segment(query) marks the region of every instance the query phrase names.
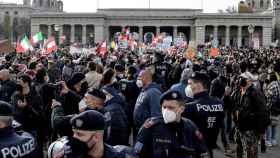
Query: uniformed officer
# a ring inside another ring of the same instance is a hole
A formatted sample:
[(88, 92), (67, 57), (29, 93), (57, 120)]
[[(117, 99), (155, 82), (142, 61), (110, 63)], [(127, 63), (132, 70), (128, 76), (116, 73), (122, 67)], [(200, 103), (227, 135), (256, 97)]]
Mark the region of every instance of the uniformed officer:
[[(191, 88), (194, 95), (193, 102), (187, 103), (183, 115), (193, 121), (197, 125), (199, 129), (202, 133), (205, 139), (208, 149), (210, 153), (210, 157), (214, 157), (213, 156), (212, 150), (217, 148), (216, 142), (220, 129), (224, 129), (224, 115), (223, 102), (218, 99), (210, 97), (208, 93), (208, 88), (210, 83), (210, 79), (206, 73), (194, 72), (188, 82)], [(225, 137), (221, 137), (225, 148), (227, 146), (227, 142)]]
[(36, 147), (37, 145), (35, 140), (34, 137), (29, 134), (25, 132), (19, 132), (21, 131), (16, 132), (12, 125), (13, 123), (13, 117), (12, 115), (13, 111), (11, 105), (6, 102), (0, 101), (0, 158), (40, 158), (40, 157), (37, 152)]
[(144, 124), (140, 130), (138, 134), (134, 148), (135, 152), (141, 157), (146, 158), (183, 158), (196, 157), (203, 158), (208, 157), (207, 150), (204, 140), (202, 135), (194, 123), (190, 120), (181, 117), (181, 115), (184, 110), (184, 103), (183, 98), (178, 91), (168, 91), (161, 96), (160, 102), (162, 110), (162, 116), (149, 118)]
[(92, 158), (96, 157), (105, 158), (116, 158), (135, 157), (131, 154), (126, 153), (127, 148), (121, 148), (126, 150), (118, 150), (111, 146), (104, 143), (103, 140), (105, 124), (104, 116), (100, 113), (94, 110), (89, 110), (84, 112), (83, 112), (76, 116), (71, 119), (71, 123), (73, 132), (74, 133), (72, 138), (63, 138), (51, 144), (48, 151), (48, 158), (60, 158), (64, 157), (71, 158), (88, 158), (88, 157)]

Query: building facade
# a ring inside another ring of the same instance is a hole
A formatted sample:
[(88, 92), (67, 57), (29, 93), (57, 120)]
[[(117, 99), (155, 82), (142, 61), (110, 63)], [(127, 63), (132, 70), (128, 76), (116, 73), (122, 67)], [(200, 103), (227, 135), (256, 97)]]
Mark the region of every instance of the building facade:
[[(9, 24), (11, 32), (11, 34), (14, 34), (13, 36), (11, 35), (11, 38), (13, 38), (20, 28), (16, 30), (16, 27), (26, 27), (30, 27), (30, 18), (31, 14), (35, 14), (40, 12), (63, 12), (63, 2), (60, 0), (23, 0), (23, 4), (9, 3), (1, 3), (0, 1), (0, 39), (2, 38), (6, 38), (8, 37), (3, 37), (3, 32), (8, 30), (3, 26), (7, 26), (7, 24), (5, 24), (5, 20), (8, 17), (10, 24)], [(30, 28), (26, 29), (27, 28), (24, 28), (24, 33), (26, 30), (30, 30)], [(22, 22), (26, 25), (24, 25), (20, 26)]]
[(66, 41), (70, 43), (77, 42), (85, 44), (93, 37), (95, 42), (106, 40), (111, 41), (116, 32), (120, 32), (123, 28), (128, 26), (130, 28), (130, 32), (135, 32), (139, 34), (139, 41), (143, 41), (144, 33), (151, 32), (155, 35), (165, 32), (175, 37), (179, 34), (184, 34), (188, 41), (196, 41), (197, 44), (202, 44), (209, 41), (213, 38), (215, 38), (219, 41), (220, 45), (227, 46), (248, 46), (252, 36), (248, 30), (248, 26), (251, 25), (255, 26), (254, 35), (258, 37), (260, 42), (260, 46), (268, 47), (272, 41), (273, 25), (273, 15), (270, 13), (262, 14), (264, 13), (244, 14), (235, 13), (233, 14), (228, 13), (220, 14), (208, 14), (202, 13), (202, 10), (196, 9), (100, 9), (95, 13), (88, 14), (70, 13), (45, 13), (33, 14), (31, 17), (31, 33), (34, 34), (39, 31), (41, 31), (46, 35), (66, 36)]

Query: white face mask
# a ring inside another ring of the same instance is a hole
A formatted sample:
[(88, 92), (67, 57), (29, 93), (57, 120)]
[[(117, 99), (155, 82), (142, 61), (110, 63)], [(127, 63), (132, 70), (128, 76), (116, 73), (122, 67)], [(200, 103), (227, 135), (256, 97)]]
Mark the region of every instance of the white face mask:
[(192, 98), (193, 98), (193, 93), (190, 85), (188, 85), (185, 89), (185, 93), (187, 97)]
[(87, 105), (84, 99), (82, 99), (79, 103), (79, 110), (82, 110), (86, 108), (87, 106)]
[(138, 88), (142, 88), (143, 86), (143, 81), (138, 79), (136, 82), (136, 84)]
[(167, 109), (162, 109), (162, 113), (164, 121), (166, 124), (171, 123), (176, 121), (177, 117), (176, 113), (173, 111), (166, 108)]
[(124, 74), (120, 74), (117, 76), (121, 79), (125, 78), (124, 77)]

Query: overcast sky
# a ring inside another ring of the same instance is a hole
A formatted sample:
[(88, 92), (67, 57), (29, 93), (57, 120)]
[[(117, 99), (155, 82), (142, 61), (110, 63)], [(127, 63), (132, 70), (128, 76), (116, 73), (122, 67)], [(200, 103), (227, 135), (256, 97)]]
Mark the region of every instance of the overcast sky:
[[(148, 8), (149, 6), (149, 0), (63, 0), (64, 4), (64, 10), (67, 12), (95, 12), (98, 4), (100, 9), (101, 8)], [(240, 0), (150, 0), (150, 4), (151, 8), (188, 8), (201, 9), (203, 5), (204, 12), (211, 13), (217, 12), (218, 9), (225, 9), (229, 6), (237, 5)], [(22, 3), (22, 0), (0, 0), (0, 2), (13, 2)]]

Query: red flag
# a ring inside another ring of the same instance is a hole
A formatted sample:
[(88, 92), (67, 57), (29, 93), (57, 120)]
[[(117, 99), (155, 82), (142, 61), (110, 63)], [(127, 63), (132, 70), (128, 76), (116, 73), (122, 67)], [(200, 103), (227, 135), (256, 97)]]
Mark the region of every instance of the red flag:
[(54, 38), (52, 37), (50, 37), (44, 45), (44, 54), (49, 54), (57, 50), (58, 47), (57, 46)]
[(208, 54), (212, 57), (216, 57), (220, 55), (219, 50), (218, 48), (211, 48), (210, 50), (210, 54)]
[(107, 44), (106, 40), (102, 42), (99, 47), (99, 53), (102, 57), (106, 57), (105, 56), (107, 53)]
[(22, 40), (19, 42), (18, 40), (16, 50), (17, 53), (24, 53), (30, 50), (31, 50), (32, 52), (33, 48), (30, 42), (27, 37), (28, 36), (24, 36)]

